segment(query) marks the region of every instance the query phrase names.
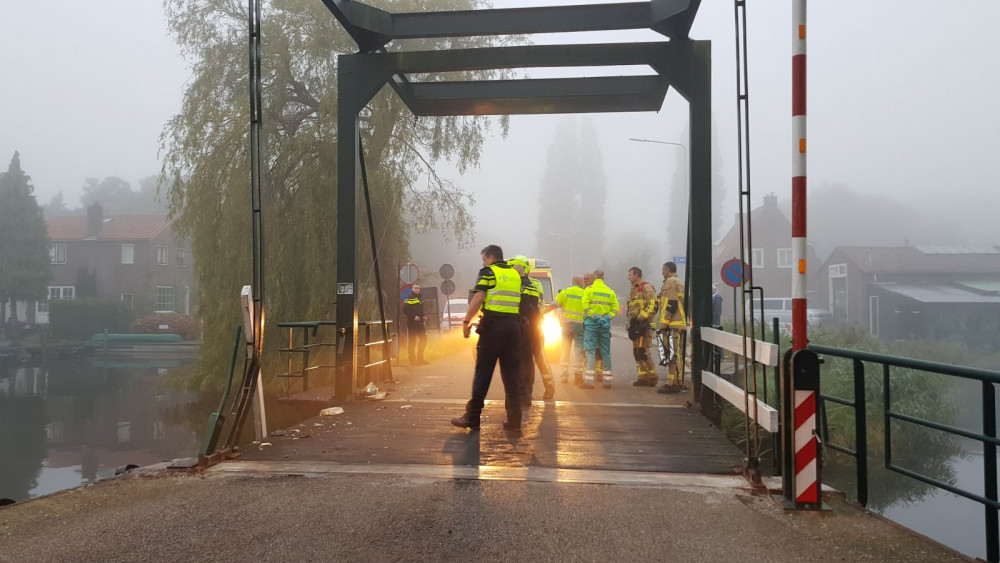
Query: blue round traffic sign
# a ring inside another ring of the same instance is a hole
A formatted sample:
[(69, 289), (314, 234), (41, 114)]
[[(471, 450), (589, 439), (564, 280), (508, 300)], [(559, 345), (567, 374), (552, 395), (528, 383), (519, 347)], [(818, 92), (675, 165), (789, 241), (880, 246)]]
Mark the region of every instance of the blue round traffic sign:
[(405, 283), (407, 284), (402, 285), (400, 289), (400, 300), (403, 301), (407, 300), (409, 297), (413, 295), (413, 284), (409, 283)]
[(749, 268), (745, 263), (737, 258), (733, 258), (724, 263), (721, 269), (720, 275), (725, 284), (731, 287), (740, 287), (745, 284), (746, 273)]

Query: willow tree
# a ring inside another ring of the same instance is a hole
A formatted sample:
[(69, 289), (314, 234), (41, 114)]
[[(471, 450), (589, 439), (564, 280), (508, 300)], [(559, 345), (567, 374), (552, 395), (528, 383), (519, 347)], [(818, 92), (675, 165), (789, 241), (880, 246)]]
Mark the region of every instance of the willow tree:
[[(264, 215), (268, 323), (285, 320), (334, 318), (336, 267), (336, 130), (337, 104), (336, 55), (356, 52), (356, 45), (319, 0), (274, 0), (265, 4), (262, 26), (263, 154), (262, 202)], [(251, 279), (249, 160), (249, 106), (247, 90), (247, 19), (245, 3), (233, 0), (165, 0), (168, 26), (194, 69), (179, 113), (169, 121), (162, 136), (170, 208), (182, 232), (192, 237), (200, 291), (199, 312), (205, 325), (202, 373), (222, 373), (234, 325), (238, 323), (238, 290)], [(433, 165), (441, 159), (454, 160), (461, 171), (478, 163), (483, 141), (492, 123), (485, 118), (414, 118), (403, 102), (386, 88), (371, 101), (360, 117), (380, 254), (393, 263), (407, 259), (408, 231), (438, 229), (466, 244), (473, 238), (472, 196), (438, 175)], [(391, 12), (472, 9), (486, 5), (478, 0), (396, 0), (369, 3)], [(405, 50), (469, 48), (513, 41), (508, 38), (449, 38), (430, 41), (405, 41)], [(362, 312), (373, 315), (374, 294), (370, 248), (361, 243), (359, 281)], [(449, 79), (489, 78), (491, 73), (450, 73)], [(414, 80), (441, 80), (441, 75), (421, 75)], [(363, 230), (358, 241), (368, 242)], [(508, 123), (499, 121), (504, 134)]]

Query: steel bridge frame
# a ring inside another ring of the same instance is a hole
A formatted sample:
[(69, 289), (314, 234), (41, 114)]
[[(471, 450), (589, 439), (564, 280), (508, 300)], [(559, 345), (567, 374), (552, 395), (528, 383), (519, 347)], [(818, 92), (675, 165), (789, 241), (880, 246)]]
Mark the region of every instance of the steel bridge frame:
[[(356, 42), (360, 52), (337, 57), (338, 103), (337, 155), (337, 296), (336, 321), (339, 338), (335, 392), (338, 397), (353, 397), (358, 385), (356, 336), (358, 328), (357, 281), (360, 145), (359, 115), (367, 103), (388, 83), (416, 116), (495, 115), (659, 111), (670, 86), (689, 102), (690, 135), (689, 260), (691, 286), (688, 290), (693, 323), (692, 381), (695, 400), (701, 396), (701, 370), (707, 367), (707, 354), (701, 338), (701, 326), (711, 326), (712, 215), (711, 210), (711, 42), (692, 40), (687, 36), (701, 0), (653, 0), (631, 3), (416, 13), (389, 13), (352, 0), (322, 0)], [(399, 39), (552, 33), (650, 28), (670, 39), (664, 42), (499, 47), (434, 51), (386, 52), (389, 42)], [(649, 76), (506, 80), (422, 83), (409, 81), (406, 74), (516, 68), (612, 66), (617, 65), (647, 65), (657, 73)]]

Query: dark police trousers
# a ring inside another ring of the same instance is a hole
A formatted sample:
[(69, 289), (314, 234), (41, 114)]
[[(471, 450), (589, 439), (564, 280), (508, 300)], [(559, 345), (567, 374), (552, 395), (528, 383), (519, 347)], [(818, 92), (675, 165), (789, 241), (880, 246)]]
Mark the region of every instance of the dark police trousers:
[(505, 389), (505, 405), (508, 423), (520, 426), (522, 415), (520, 400), (521, 388), (520, 359), (519, 360), (521, 336), (520, 320), (517, 315), (505, 316), (487, 316), (481, 320), (478, 331), (477, 355), (471, 400), (467, 403), (467, 412), (473, 420), (479, 420), (496, 365), (499, 360), (502, 381)]

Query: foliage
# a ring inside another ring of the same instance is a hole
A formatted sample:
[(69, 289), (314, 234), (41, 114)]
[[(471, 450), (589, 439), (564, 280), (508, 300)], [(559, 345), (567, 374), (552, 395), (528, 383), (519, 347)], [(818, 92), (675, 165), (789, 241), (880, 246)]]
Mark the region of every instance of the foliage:
[[(895, 503), (916, 500), (934, 490), (918, 481), (884, 470), (885, 450), (883, 384), (881, 366), (866, 363), (865, 392), (867, 408), (867, 431), (869, 471), (870, 508), (878, 510)], [(941, 375), (900, 368), (891, 368), (891, 411), (943, 424), (954, 424), (959, 414), (955, 393), (956, 381)], [(892, 459), (895, 464), (948, 483), (954, 483), (956, 477), (948, 461), (962, 453), (958, 441), (946, 434), (913, 424), (896, 421), (892, 423)], [(967, 363), (969, 356), (945, 343), (925, 342), (887, 343), (869, 335), (863, 329), (853, 326), (832, 326), (812, 330), (809, 337), (812, 343), (846, 349), (959, 364)], [(821, 369), (822, 394), (853, 400), (853, 362), (826, 356)], [(854, 449), (854, 409), (829, 403), (826, 408), (830, 442)], [(826, 448), (825, 480), (853, 495), (854, 461)], [(782, 350), (789, 349), (790, 343), (785, 335), (782, 342)]]
[[(134, 321), (131, 326), (131, 332), (139, 334), (155, 334), (164, 333), (177, 334), (187, 341), (194, 341), (199, 339), (201, 334), (201, 324), (199, 320), (191, 316), (176, 314), (155, 314), (142, 317)], [(169, 329), (161, 329), (160, 325), (167, 325)]]
[(43, 216), (34, 196), (30, 177), (21, 169), (19, 152), (15, 152), (6, 173), (0, 174), (0, 303), (23, 300), (28, 301), (45, 299), (47, 290), (47, 283), (50, 278), (49, 263), (49, 241)]
[(163, 202), (158, 200), (159, 194), (159, 179), (156, 175), (141, 179), (139, 190), (133, 190), (128, 182), (118, 177), (111, 176), (100, 180), (93, 178), (86, 179), (81, 197), (81, 203), (80, 214), (88, 206), (95, 202), (101, 204), (106, 215), (163, 215), (167, 213), (167, 209)]
[[(311, 0), (275, 0), (267, 5), (262, 23), (263, 151), (262, 205), (265, 211), (267, 314), (272, 321), (333, 318), (336, 270), (335, 217), (337, 84), (336, 55), (355, 52), (357, 48), (322, 3)], [(206, 344), (202, 368), (204, 373), (225, 373), (230, 327), (239, 322), (238, 292), (251, 278), (248, 139), (249, 135), (245, 6), (231, 0), (166, 0), (167, 25), (194, 67), (180, 112), (169, 121), (162, 136), (169, 205), (183, 234), (192, 236)], [(380, 252), (402, 259), (407, 256), (407, 228), (447, 230), (461, 241), (471, 240), (473, 222), (467, 210), (471, 197), (433, 173), (433, 163), (442, 158), (454, 158), (461, 169), (478, 163), (482, 143), (491, 123), (484, 117), (414, 119), (399, 98), (384, 88), (359, 115)], [(477, 0), (402, 0), (372, 3), (389, 11), (468, 10), (483, 4)], [(366, 316), (375, 304), (373, 284), (364, 282), (373, 262), (363, 229), (359, 228), (359, 289), (355, 292)], [(507, 38), (444, 38), (432, 41), (406, 41), (407, 49), (476, 47), (511, 40)], [(459, 73), (456, 79), (489, 78), (494, 72)], [(429, 179), (425, 190), (416, 186), (422, 173)], [(441, 80), (441, 75), (414, 76), (418, 80)], [(277, 339), (265, 339), (273, 347)]]
[[(606, 196), (606, 182), (601, 161), (601, 154), (592, 122), (567, 118), (559, 121), (549, 152), (539, 194), (538, 226), (536, 232), (537, 256), (549, 259), (555, 271), (579, 275), (586, 271), (592, 271), (598, 267), (597, 263), (584, 263), (584, 257), (594, 254), (587, 249), (602, 249), (604, 232), (604, 212)], [(569, 238), (578, 259), (573, 265), (577, 271), (570, 273)], [(556, 283), (569, 283), (567, 278)]]
[(131, 320), (131, 312), (120, 303), (103, 301), (92, 299), (76, 299), (74, 300), (57, 300), (49, 302), (49, 321), (51, 333), (55, 339), (81, 341), (89, 340), (93, 335), (101, 333), (106, 330), (110, 333), (120, 333), (126, 331)]

